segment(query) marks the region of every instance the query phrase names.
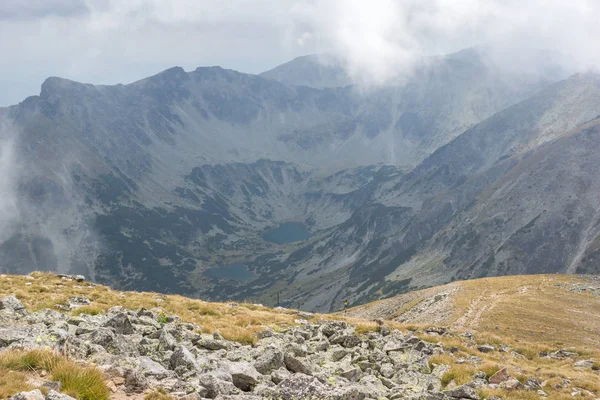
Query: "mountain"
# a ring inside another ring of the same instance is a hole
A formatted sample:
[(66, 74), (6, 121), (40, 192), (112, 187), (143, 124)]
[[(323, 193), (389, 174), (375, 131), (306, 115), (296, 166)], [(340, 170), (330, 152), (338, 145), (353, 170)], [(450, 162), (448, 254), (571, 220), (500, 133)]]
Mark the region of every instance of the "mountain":
[(352, 84), (352, 80), (348, 75), (341, 60), (329, 54), (319, 54), (298, 57), (293, 60), (278, 66), (268, 71), (261, 73), (260, 76), (278, 81), (290, 86), (305, 86), (320, 89), (342, 87), (347, 86)]
[[(0, 207), (0, 272), (25, 273), (36, 270), (82, 273), (99, 282), (123, 289), (185, 294), (218, 300), (244, 299), (324, 311), (339, 309), (345, 299), (361, 302), (459, 278), (519, 272), (594, 270), (593, 264), (548, 255), (521, 254), (518, 244), (509, 245), (491, 261), (486, 262), (501, 244), (545, 209), (547, 213), (536, 220), (530, 245), (542, 244), (555, 219), (570, 206), (588, 222), (593, 201), (591, 189), (580, 204), (567, 203), (570, 186), (565, 185), (552, 207), (543, 204), (556, 189), (532, 192), (527, 207), (517, 203), (523, 189), (513, 185), (520, 167), (533, 174), (535, 166), (527, 163), (554, 147), (564, 176), (578, 175), (579, 152), (593, 157), (595, 137), (592, 133), (598, 106), (598, 78), (590, 73), (551, 83), (560, 73), (537, 74), (515, 73), (498, 67), (475, 49), (426, 61), (410, 79), (381, 88), (292, 86), (285, 76), (298, 61), (293, 61), (274, 79), (213, 67), (186, 72), (176, 67), (129, 85), (99, 86), (50, 77), (43, 83), (41, 93), (0, 111), (2, 146), (0, 170), (4, 177)], [(593, 261), (594, 226), (571, 223), (563, 229), (572, 237), (562, 249)], [(511, 205), (499, 232), (489, 232), (489, 212), (500, 213), (503, 204)], [(551, 174), (535, 177), (538, 184), (555, 182)], [(529, 264), (546, 262), (554, 257), (547, 268), (532, 269)], [(303, 61), (305, 70), (315, 67), (315, 57)], [(493, 203), (502, 187), (503, 202)], [(560, 155), (561, 145), (571, 150)]]
[[(381, 183), (371, 190), (372, 198), (347, 221), (318, 243), (330, 257), (326, 260), (306, 250), (304, 257), (296, 261), (296, 268), (306, 271), (318, 263), (322, 271), (335, 275), (336, 287), (323, 282), (306, 294), (300, 282), (293, 298), (300, 304), (307, 302), (309, 308), (339, 307), (344, 298), (350, 297), (361, 302), (398, 292), (461, 279), (498, 275), (552, 272), (599, 273), (594, 261), (596, 252), (596, 167), (592, 165), (597, 158), (600, 102), (600, 76), (592, 74), (578, 75), (558, 83), (478, 124), (435, 152), (411, 172)], [(353, 254), (353, 259), (344, 258), (342, 254)]]

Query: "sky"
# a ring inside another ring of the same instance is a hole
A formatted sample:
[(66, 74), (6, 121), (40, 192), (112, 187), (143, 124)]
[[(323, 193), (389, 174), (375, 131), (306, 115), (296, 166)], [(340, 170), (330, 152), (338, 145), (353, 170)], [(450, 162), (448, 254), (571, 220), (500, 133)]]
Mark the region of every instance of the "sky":
[(600, 1), (596, 0), (208, 0), (0, 0), (0, 106), (15, 104), (28, 96), (38, 94), (44, 78), (55, 76), (98, 84), (129, 83), (177, 65), (191, 71), (199, 66), (217, 65), (250, 73), (259, 73), (303, 54), (330, 52), (341, 58), (349, 73), (359, 83), (381, 85), (400, 74), (409, 73), (416, 61), (425, 56), (448, 53), (483, 43), (496, 43), (497, 59), (509, 65), (521, 65), (525, 55), (535, 48), (559, 51), (580, 70), (600, 66), (600, 52), (595, 51), (600, 33)]

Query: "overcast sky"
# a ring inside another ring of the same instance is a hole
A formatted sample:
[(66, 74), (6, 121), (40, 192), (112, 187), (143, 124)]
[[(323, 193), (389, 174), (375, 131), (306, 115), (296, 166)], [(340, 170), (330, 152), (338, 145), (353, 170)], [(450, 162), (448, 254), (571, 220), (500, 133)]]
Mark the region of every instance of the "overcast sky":
[(58, 76), (90, 83), (128, 83), (176, 65), (192, 70), (199, 66), (216, 65), (251, 73), (258, 73), (303, 54), (331, 51), (344, 59), (351, 75), (360, 81), (381, 84), (397, 74), (408, 70), (419, 57), (450, 52), (476, 44), (493, 41), (503, 44), (503, 58), (509, 63), (518, 62), (523, 54), (533, 48), (557, 50), (569, 55), (582, 69), (600, 65), (597, 39), (600, 35), (600, 1), (596, 0), (0, 0), (0, 106), (14, 104), (28, 96), (38, 94), (41, 83), (47, 76)]

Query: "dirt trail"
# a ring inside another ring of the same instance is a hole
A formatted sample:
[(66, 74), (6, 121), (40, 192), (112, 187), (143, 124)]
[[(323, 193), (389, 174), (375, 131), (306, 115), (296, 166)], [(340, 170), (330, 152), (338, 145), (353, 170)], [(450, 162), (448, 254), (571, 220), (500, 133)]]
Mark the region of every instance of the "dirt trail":
[(463, 330), (476, 329), (478, 328), (483, 314), (492, 310), (497, 306), (502, 298), (511, 295), (518, 295), (527, 293), (531, 287), (527, 286), (523, 286), (518, 288), (516, 292), (489, 293), (490, 289), (485, 289), (480, 296), (472, 300), (466, 312), (451, 325), (451, 329), (456, 330)]

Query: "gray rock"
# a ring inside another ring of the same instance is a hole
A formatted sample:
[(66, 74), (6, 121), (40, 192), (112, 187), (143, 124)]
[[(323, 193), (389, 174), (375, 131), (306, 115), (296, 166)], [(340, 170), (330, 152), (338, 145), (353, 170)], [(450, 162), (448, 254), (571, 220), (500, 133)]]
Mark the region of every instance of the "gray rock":
[(116, 314), (102, 325), (104, 327), (113, 329), (116, 334), (130, 335), (134, 333), (134, 328), (127, 314), (122, 312)]
[(72, 397), (65, 394), (63, 394), (59, 393), (54, 390), (50, 390), (47, 395), (45, 400), (74, 400), (76, 399)]
[(196, 345), (200, 347), (205, 349), (214, 351), (217, 350), (227, 349), (229, 344), (225, 341), (212, 339), (204, 339), (197, 342)]
[(61, 274), (56, 275), (60, 278), (73, 280), (77, 282), (81, 282), (85, 281), (85, 276), (81, 275), (73, 275)]
[(0, 300), (0, 310), (7, 310), (13, 312), (18, 315), (22, 317), (28, 314), (28, 312), (22, 303), (14, 296), (6, 296)]
[(262, 378), (262, 376), (251, 364), (247, 363), (236, 363), (230, 365), (228, 371), (231, 375), (233, 384), (241, 390), (246, 392), (251, 390), (259, 383)]
[(340, 376), (345, 378), (352, 382), (357, 382), (361, 378), (363, 374), (361, 369), (359, 368), (353, 367), (344, 371), (339, 374)]
[(184, 346), (178, 346), (170, 358), (169, 363), (171, 369), (175, 369), (178, 367), (182, 367), (188, 370), (195, 371), (199, 371), (200, 369), (199, 365), (192, 353)]
[(284, 368), (279, 368), (281, 369), (276, 370), (271, 373), (271, 379), (273, 383), (278, 384), (288, 378), (291, 374), (288, 370)]
[(69, 298), (69, 304), (72, 306), (77, 306), (75, 307), (81, 306), (90, 305), (91, 301), (86, 297), (82, 296), (74, 296)]
[(480, 398), (476, 392), (474, 388), (468, 385), (463, 385), (457, 387), (453, 389), (447, 390), (443, 392), (445, 395), (452, 398), (463, 399), (479, 400)]
[(590, 369), (594, 366), (595, 360), (590, 359), (588, 360), (581, 360), (574, 363), (573, 366), (577, 368), (585, 368)]
[(220, 395), (235, 395), (240, 393), (240, 390), (231, 382), (220, 379), (214, 375), (209, 373), (210, 374), (202, 374), (199, 378), (199, 382), (206, 391), (206, 396), (213, 399)]
[(314, 377), (302, 374), (294, 374), (283, 381), (277, 386), (282, 400), (283, 399), (327, 399), (330, 395), (330, 389)]
[(175, 338), (169, 333), (163, 330), (160, 334), (159, 339), (158, 350), (161, 351), (170, 350), (174, 350), (177, 345), (177, 342)]
[(22, 392), (15, 395), (10, 398), (10, 400), (43, 400), (45, 399), (42, 393), (39, 389), (35, 389), (35, 390), (28, 392)]
[(282, 352), (278, 350), (274, 349), (266, 349), (259, 357), (254, 364), (255, 369), (262, 374), (267, 375), (273, 371), (278, 369), (284, 366), (284, 356)]
[(297, 373), (301, 373), (307, 375), (311, 375), (312, 373), (308, 363), (300, 359), (289, 353), (284, 355), (284, 362), (287, 369), (292, 372)]
[(485, 353), (489, 353), (495, 351), (496, 349), (494, 346), (485, 344), (487, 345), (481, 345), (477, 346), (477, 348), (480, 352)]

